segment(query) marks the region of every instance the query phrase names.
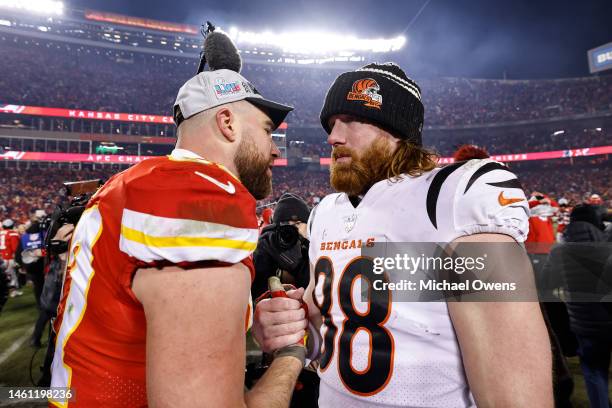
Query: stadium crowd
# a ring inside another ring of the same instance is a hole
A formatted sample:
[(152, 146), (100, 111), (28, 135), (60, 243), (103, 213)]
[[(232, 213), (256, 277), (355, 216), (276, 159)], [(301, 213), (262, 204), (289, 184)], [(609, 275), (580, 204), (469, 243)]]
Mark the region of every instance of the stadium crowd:
[[(0, 88), (3, 92), (1, 103), (168, 115), (178, 87), (194, 73), (195, 61), (191, 59), (117, 51), (76, 44), (68, 44), (4, 35), (0, 36), (0, 51), (12, 57), (0, 59)], [(449, 127), (535, 120), (612, 111), (612, 76), (556, 80), (520, 81), (443, 78), (434, 80), (418, 79), (423, 91), (427, 126)], [(98, 178), (108, 179), (122, 167), (94, 167), (16, 164), (6, 161), (0, 164), (0, 220), (12, 219), (23, 232), (34, 209), (50, 214), (64, 198), (63, 182)], [(535, 162), (512, 162), (509, 167), (518, 175), (527, 196), (540, 197), (558, 202), (565, 201), (571, 207), (590, 200), (594, 194), (601, 196), (603, 207), (612, 208), (612, 158), (598, 157), (563, 159)], [(451, 132), (428, 130), (423, 140), (443, 156), (450, 156), (457, 146), (467, 143), (485, 146), (491, 154), (554, 150), (610, 144), (607, 129), (564, 129), (559, 131), (525, 130), (515, 126), (504, 132), (478, 132), (468, 136), (451, 137)], [(248, 65), (243, 71), (268, 97), (299, 107), (288, 120), (294, 128), (319, 126), (318, 116), (325, 92), (337, 73), (331, 69), (294, 68)], [(285, 193), (298, 194), (312, 208), (326, 195), (332, 193), (327, 169), (314, 170), (301, 167), (277, 167), (273, 171), (274, 189), (271, 197), (258, 203), (258, 211), (271, 206)], [(294, 135), (288, 146), (290, 157), (330, 157), (330, 146), (320, 139), (297, 140)], [(83, 152), (83, 142), (49, 144), (30, 139), (29, 151), (64, 152)], [(137, 145), (117, 143), (122, 154), (136, 154), (139, 150)], [(0, 142), (13, 148), (14, 139)], [(59, 131), (70, 123), (60, 121)], [(116, 133), (131, 134), (118, 127)], [(92, 149), (86, 142), (84, 149)]]
[[(533, 131), (529, 129), (506, 129), (501, 133), (474, 132), (467, 136), (453, 137), (452, 132), (442, 131), (435, 132), (431, 131), (424, 132), (424, 144), (437, 152), (444, 157), (450, 157), (457, 147), (466, 144), (471, 144), (479, 146), (485, 146), (490, 154), (503, 154), (563, 150), (577, 148), (610, 145), (610, 136), (605, 130), (599, 129), (564, 130), (559, 134), (555, 134), (548, 131)], [(300, 141), (293, 140), (289, 143), (290, 155), (307, 156), (330, 157), (332, 147), (322, 138), (306, 138)], [(298, 138), (300, 133), (296, 133), (291, 137)]]
[[(69, 44), (2, 34), (0, 38), (0, 51), (12, 57), (0, 60), (0, 86), (3, 90), (3, 99), (0, 103), (165, 115), (170, 115), (176, 91), (195, 72), (197, 60), (114, 50), (76, 44)], [(437, 79), (417, 78), (422, 90), (424, 104), (426, 108), (425, 126), (455, 126), (532, 120), (611, 111), (612, 107), (609, 96), (612, 91), (612, 77), (608, 75), (583, 78), (548, 80), (496, 80), (445, 78)], [(279, 67), (251, 64), (243, 67), (243, 72), (261, 91), (272, 99), (291, 104), (298, 108), (288, 119), (291, 126), (316, 125), (324, 96), (331, 82), (338, 72), (333, 69), (321, 69), (298, 67)]]
[(450, 137), (445, 134), (436, 135), (429, 133), (424, 136), (424, 143), (435, 148), (435, 150), (444, 156), (450, 156), (460, 146), (464, 144), (472, 144), (486, 147), (490, 154), (499, 154), (533, 152), (562, 150), (576, 148), (601, 146), (610, 145), (610, 135), (604, 131), (592, 129), (570, 130), (560, 130), (558, 134), (545, 131), (536, 131), (516, 129), (506, 129), (501, 133), (489, 134), (485, 132), (473, 133), (466, 137)]
[(69, 169), (65, 167), (60, 170), (53, 167), (43, 168), (35, 167), (30, 169), (18, 168), (1, 168), (0, 173), (0, 195), (2, 199), (0, 203), (0, 219), (10, 218), (19, 224), (27, 223), (29, 211), (33, 209), (41, 209), (50, 215), (60, 202), (65, 191), (62, 183), (68, 181), (88, 180), (99, 178), (106, 180), (118, 170), (107, 170)]
[[(556, 199), (565, 198), (572, 204), (580, 203), (593, 192), (599, 194), (607, 205), (612, 207), (612, 186), (609, 182), (612, 177), (612, 159), (600, 158), (582, 158), (578, 160), (565, 159), (537, 162), (523, 162), (511, 163), (510, 167), (518, 174), (526, 194), (535, 191), (541, 191)], [(56, 205), (62, 200), (62, 182), (100, 178), (106, 180), (119, 171), (118, 167), (101, 169), (70, 169), (65, 166), (59, 171), (54, 167), (42, 168), (35, 167), (27, 169), (23, 163), (20, 168), (2, 168), (0, 175), (0, 219), (10, 218), (19, 223), (27, 222), (29, 209), (43, 209), (50, 214)], [(327, 170), (317, 171), (280, 167), (276, 167), (273, 173), (273, 193), (270, 198), (259, 202), (259, 208), (274, 202), (284, 193), (289, 192), (300, 195), (311, 207), (317, 204), (322, 197), (333, 192), (329, 183), (329, 174)]]
[[(609, 129), (583, 129), (563, 130), (561, 134), (555, 134), (545, 130), (536, 130), (516, 128), (504, 128), (503, 132), (489, 133), (485, 131), (471, 133), (466, 136), (455, 136), (452, 131), (425, 131), (423, 143), (445, 157), (450, 157), (459, 145), (472, 144), (486, 147), (491, 155), (562, 150), (610, 145)], [(93, 142), (90, 149), (89, 142), (77, 141), (9, 138), (0, 137), (0, 149), (21, 151), (71, 153), (101, 153), (131, 155), (139, 155), (138, 143), (112, 142)], [(317, 157), (321, 158), (330, 157), (331, 147), (326, 141), (323, 129), (318, 137), (305, 137), (302, 131), (290, 129), (287, 146), (289, 157)], [(167, 155), (172, 148), (169, 144), (141, 144), (140, 155)]]

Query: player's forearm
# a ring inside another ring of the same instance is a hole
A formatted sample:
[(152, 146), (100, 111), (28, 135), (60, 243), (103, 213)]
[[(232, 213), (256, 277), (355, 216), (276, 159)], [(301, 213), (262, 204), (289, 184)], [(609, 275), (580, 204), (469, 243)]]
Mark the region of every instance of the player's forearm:
[(530, 318), (533, 329), (530, 334), (526, 333), (521, 333), (521, 337), (516, 341), (521, 342), (526, 346), (522, 347), (524, 355), (522, 365), (514, 366), (510, 360), (507, 360), (508, 366), (513, 368), (513, 377), (515, 377), (517, 385), (523, 391), (518, 393), (512, 393), (513, 406), (525, 406), (554, 407), (552, 371), (553, 373), (551, 346), (547, 330), (539, 311), (539, 306), (534, 305), (534, 309), (537, 309)]
[(455, 303), (449, 305), (462, 354), (464, 366), (471, 390), (479, 407), (503, 407), (526, 406), (553, 407), (552, 387), (552, 361), (548, 334), (537, 303), (518, 302), (498, 303)]
[(264, 375), (250, 391), (245, 394), (245, 400), (247, 408), (285, 408), (289, 406), (297, 378), (303, 367), (301, 362), (297, 359), (293, 357), (279, 357), (274, 360)]
[(478, 390), (472, 389), (478, 407), (513, 407), (534, 406), (546, 408), (552, 408), (554, 404), (552, 385), (552, 368), (548, 357), (551, 353), (545, 353), (545, 356), (528, 356), (524, 359), (533, 358), (528, 364), (518, 364), (502, 363), (511, 375), (497, 375), (497, 379), (492, 379), (488, 381), (483, 381)]

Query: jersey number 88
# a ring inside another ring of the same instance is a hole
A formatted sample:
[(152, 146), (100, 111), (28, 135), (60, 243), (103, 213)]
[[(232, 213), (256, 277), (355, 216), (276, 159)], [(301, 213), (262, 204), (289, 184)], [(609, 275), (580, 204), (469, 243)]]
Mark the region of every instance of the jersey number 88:
[[(385, 279), (385, 274), (377, 275), (373, 273), (373, 263), (372, 258), (358, 257), (353, 259), (347, 264), (339, 278), (337, 298), (344, 317), (340, 325), (338, 348), (338, 370), (340, 379), (349, 391), (358, 395), (367, 396), (373, 395), (384, 389), (391, 377), (393, 366), (394, 341), (390, 333), (384, 326), (391, 313), (391, 294), (384, 284), (385, 290), (372, 290), (372, 285), (375, 280)], [(324, 337), (323, 348), (320, 364), (321, 371), (326, 371), (333, 357), (335, 341), (338, 329), (331, 316), (332, 299), (332, 290), (334, 278), (334, 267), (330, 258), (322, 257), (317, 260), (314, 270), (317, 288), (322, 278), (322, 301), (319, 303), (315, 295), (314, 300), (320, 311), (327, 330)], [(352, 344), (354, 336), (363, 329), (369, 336), (370, 344), (367, 367), (361, 371), (352, 367)], [(358, 278), (362, 278), (362, 291), (364, 281), (367, 282), (367, 308), (365, 312), (359, 312), (353, 303), (353, 287)]]

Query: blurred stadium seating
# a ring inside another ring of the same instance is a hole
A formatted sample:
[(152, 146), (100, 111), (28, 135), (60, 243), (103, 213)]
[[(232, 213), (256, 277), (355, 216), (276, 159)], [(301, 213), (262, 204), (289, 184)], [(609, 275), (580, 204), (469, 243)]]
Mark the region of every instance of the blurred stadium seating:
[[(18, 105), (169, 116), (178, 87), (195, 72), (201, 39), (194, 27), (183, 27), (177, 32), (135, 27), (85, 18), (92, 13), (72, 11), (70, 16), (50, 18), (18, 13), (0, 20), (0, 51), (11, 58), (0, 58), (0, 106)], [(540, 80), (506, 80), (451, 78), (415, 78), (422, 88), (426, 111), (424, 143), (447, 158), (459, 145), (467, 143), (483, 146), (493, 155), (565, 150), (609, 145), (612, 126), (612, 75), (580, 78)], [(284, 63), (271, 52), (252, 53), (244, 48), (244, 74), (268, 97), (297, 106), (287, 120), (289, 129), (275, 137), (289, 166), (275, 170), (275, 198), (287, 190), (303, 195), (312, 204), (330, 191), (326, 167), (319, 165), (320, 159), (328, 158), (331, 150), (319, 123), (318, 115), (326, 90), (333, 80), (350, 63), (336, 63), (301, 65)], [(61, 153), (114, 154), (139, 156), (162, 155), (170, 151), (175, 131), (173, 124), (147, 121), (102, 120), (22, 114), (0, 110), (0, 146), (6, 151)], [(0, 216), (25, 220), (29, 207), (53, 207), (62, 181), (110, 176), (127, 165), (37, 162), (2, 161)], [(527, 190), (543, 190), (555, 197), (567, 196), (577, 202), (587, 193), (596, 192), (610, 201), (610, 159), (604, 155), (580, 158), (572, 157), (545, 161), (512, 163)], [(366, 57), (392, 61), (393, 53)]]

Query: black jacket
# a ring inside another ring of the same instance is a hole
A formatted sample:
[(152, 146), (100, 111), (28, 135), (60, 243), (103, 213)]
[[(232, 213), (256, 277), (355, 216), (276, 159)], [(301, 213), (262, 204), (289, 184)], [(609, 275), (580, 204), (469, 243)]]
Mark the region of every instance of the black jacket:
[[(258, 246), (253, 255), (253, 258), (255, 270), (255, 276), (251, 288), (251, 293), (254, 300), (268, 290), (268, 277), (276, 275), (276, 272), (279, 268), (278, 264), (268, 251), (263, 250)], [(289, 272), (294, 279), (293, 286), (307, 288), (309, 281), (309, 275), (310, 273), (308, 260), (307, 255), (302, 260), (294, 271)]]
[[(284, 251), (276, 246), (274, 236), (274, 224), (264, 228), (259, 238), (258, 243), (253, 255), (253, 259), (255, 270), (255, 276), (251, 288), (251, 293), (254, 300), (268, 290), (268, 277), (276, 275), (277, 270), (287, 272), (289, 276), (285, 273), (281, 279), (282, 283), (290, 283), (297, 287), (307, 287), (309, 282), (310, 275), (308, 255), (308, 241), (300, 238), (298, 242), (290, 249)], [(291, 279), (288, 282), (284, 280), (285, 277)]]
[(570, 326), (575, 334), (583, 336), (612, 338), (612, 299), (602, 302), (604, 297), (612, 297), (612, 246), (606, 242), (605, 234), (591, 223), (582, 221), (577, 221), (569, 223), (564, 233), (565, 242), (556, 246), (551, 250), (546, 267), (549, 273), (560, 274), (568, 297), (567, 304), (570, 321)]
[(55, 317), (60, 300), (63, 280), (64, 276), (65, 263), (60, 260), (56, 255), (50, 259), (48, 274), (46, 274), (43, 288), (40, 300), (41, 308), (47, 311), (51, 316)]

